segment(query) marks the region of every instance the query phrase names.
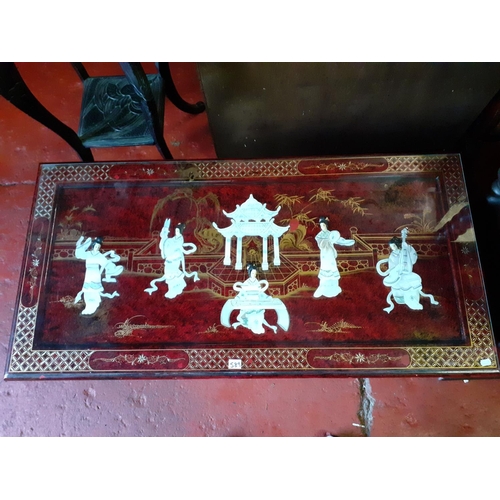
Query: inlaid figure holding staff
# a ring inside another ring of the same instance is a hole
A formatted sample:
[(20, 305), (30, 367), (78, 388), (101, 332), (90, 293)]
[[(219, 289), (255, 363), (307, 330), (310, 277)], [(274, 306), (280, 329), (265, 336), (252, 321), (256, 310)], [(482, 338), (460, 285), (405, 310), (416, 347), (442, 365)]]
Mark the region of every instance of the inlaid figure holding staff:
[[(401, 238), (397, 237), (393, 237), (389, 242), (391, 253), (388, 259), (382, 259), (377, 263), (376, 268), (378, 274), (384, 277), (383, 284), (391, 288), (386, 300), (389, 306), (383, 309), (389, 314), (395, 307), (391, 299), (393, 296), (397, 304), (406, 304), (410, 309), (422, 311), (423, 307), (420, 303), (420, 296), (429, 298), (431, 304), (438, 305), (438, 303), (431, 294), (426, 294), (422, 292), (422, 281), (420, 276), (413, 272), (413, 266), (416, 262), (418, 257), (414, 248), (406, 242), (408, 231), (405, 227), (401, 232)], [(380, 270), (383, 263), (389, 267), (385, 271)]]

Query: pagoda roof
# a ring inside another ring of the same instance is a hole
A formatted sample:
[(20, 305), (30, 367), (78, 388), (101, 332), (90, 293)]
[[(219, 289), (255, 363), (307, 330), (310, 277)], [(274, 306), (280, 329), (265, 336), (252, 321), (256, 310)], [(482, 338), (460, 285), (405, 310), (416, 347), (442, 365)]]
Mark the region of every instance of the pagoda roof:
[(239, 236), (259, 236), (263, 237), (268, 236), (275, 236), (279, 237), (285, 233), (289, 228), (291, 226), (279, 226), (275, 224), (273, 220), (270, 221), (262, 222), (245, 221), (241, 222), (232, 221), (231, 225), (225, 228), (219, 228), (215, 222), (212, 223), (213, 227), (219, 231), (224, 237)]
[(236, 209), (232, 212), (227, 212), (223, 210), (224, 215), (237, 221), (246, 222), (252, 221), (257, 222), (267, 222), (277, 215), (281, 208), (281, 205), (274, 211), (267, 209), (265, 204), (258, 202), (251, 193), (249, 197), (242, 205), (236, 205)]

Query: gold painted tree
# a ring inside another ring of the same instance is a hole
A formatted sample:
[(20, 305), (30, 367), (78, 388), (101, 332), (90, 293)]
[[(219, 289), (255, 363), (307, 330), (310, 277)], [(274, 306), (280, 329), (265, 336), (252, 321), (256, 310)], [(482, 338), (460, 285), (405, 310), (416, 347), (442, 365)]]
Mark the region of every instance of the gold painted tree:
[(187, 225), (194, 221), (195, 224), (194, 235), (199, 244), (199, 253), (217, 252), (224, 246), (224, 240), (221, 234), (212, 227), (211, 221), (204, 216), (207, 207), (211, 204), (216, 213), (220, 213), (220, 204), (218, 198), (214, 193), (210, 193), (202, 197), (195, 197), (192, 189), (188, 188), (174, 190), (174, 192), (158, 201), (153, 211), (150, 222), (150, 231), (157, 224), (163, 224), (164, 219), (170, 215), (165, 213), (169, 203), (176, 202), (183, 200), (189, 203), (190, 214), (194, 211), (196, 215), (183, 221), (178, 221)]
[(368, 214), (368, 209), (362, 206), (364, 199), (359, 197), (350, 197), (346, 199), (339, 199), (333, 194), (334, 190), (327, 190), (320, 188), (311, 191), (312, 194), (306, 202), (304, 196), (281, 194), (276, 194), (274, 197), (277, 204), (285, 208), (288, 216), (280, 219), (280, 223), (289, 224), (293, 226), (292, 222), (295, 220), (297, 225), (295, 229), (285, 234), (280, 241), (280, 247), (284, 249), (295, 249), (305, 251), (312, 251), (315, 247), (312, 242), (306, 238), (308, 226), (316, 226), (316, 220), (310, 216), (311, 212), (318, 213), (324, 211), (324, 205), (332, 205), (337, 203), (346, 208), (351, 210), (353, 214), (358, 214), (362, 216)]

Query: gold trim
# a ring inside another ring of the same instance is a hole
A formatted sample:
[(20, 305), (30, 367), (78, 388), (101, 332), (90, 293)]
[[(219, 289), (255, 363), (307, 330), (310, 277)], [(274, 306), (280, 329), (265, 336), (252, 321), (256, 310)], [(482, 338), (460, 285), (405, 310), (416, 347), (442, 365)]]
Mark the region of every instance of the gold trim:
[(39, 350), (41, 351), (33, 350), (33, 343), (35, 327), (37, 315), (37, 306), (27, 307), (20, 305), (17, 318), (16, 327), (16, 336), (12, 347), (12, 351), (9, 368), (9, 373), (40, 373), (73, 372), (86, 372), (91, 371), (89, 363), (89, 359), (93, 351), (85, 350), (65, 351)]
[[(178, 358), (170, 358), (166, 355), (155, 355), (149, 356), (142, 353), (137, 355), (129, 354), (121, 354), (112, 358), (97, 358), (92, 361), (98, 361), (110, 363), (121, 363), (125, 362), (133, 366), (137, 364), (142, 366), (143, 365), (150, 365), (159, 363), (162, 364), (171, 363), (182, 360), (186, 360), (186, 356)], [(105, 371), (101, 369), (95, 371)]]
[[(465, 300), (468, 329), (470, 333), (471, 342), (471, 346), (443, 347), (404, 347), (409, 352), (411, 361), (409, 368), (469, 369), (474, 368), (485, 368), (492, 369), (497, 368), (497, 358), (491, 338), (491, 327), (487, 311), (486, 303), (484, 299), (475, 301), (467, 299)], [(485, 359), (489, 359), (492, 363), (487, 367), (483, 367), (480, 361)]]
[(249, 177), (278, 177), (304, 175), (298, 170), (298, 166), (301, 160), (273, 160), (251, 161), (231, 161), (217, 161), (195, 162), (192, 164), (197, 170), (196, 172), (200, 179), (240, 178)]
[(351, 364), (374, 364), (379, 362), (384, 363), (391, 361), (395, 361), (403, 358), (406, 354), (402, 354), (398, 356), (390, 356), (387, 354), (365, 354), (361, 352), (361, 349), (354, 349), (359, 352), (353, 355), (349, 353), (341, 353), (337, 352), (329, 356), (315, 356), (314, 359), (333, 361), (347, 362)]
[(296, 349), (290, 348), (276, 349), (259, 348), (227, 349), (224, 348), (220, 349), (189, 349), (185, 350), (189, 355), (189, 363), (186, 369), (190, 369), (194, 371), (228, 370), (228, 359), (241, 359), (242, 363), (242, 370), (251, 370), (255, 371), (260, 370), (301, 370), (312, 368), (307, 361), (307, 354), (310, 350), (306, 348), (300, 348)]

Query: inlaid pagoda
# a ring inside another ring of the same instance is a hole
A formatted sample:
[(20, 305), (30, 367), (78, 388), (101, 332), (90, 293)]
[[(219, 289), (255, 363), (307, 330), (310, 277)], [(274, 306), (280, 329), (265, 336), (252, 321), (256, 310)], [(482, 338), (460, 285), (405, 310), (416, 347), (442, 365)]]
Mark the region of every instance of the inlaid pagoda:
[(257, 236), (262, 237), (262, 270), (269, 270), (268, 257), (268, 240), (269, 236), (273, 237), (274, 258), (273, 264), (277, 266), (280, 265), (279, 247), (279, 238), (288, 230), (290, 226), (279, 226), (274, 223), (274, 218), (280, 210), (280, 206), (274, 211), (267, 209), (265, 204), (258, 202), (251, 194), (247, 200), (241, 205), (236, 205), (236, 209), (232, 213), (228, 213), (223, 210), (224, 215), (231, 219), (231, 225), (225, 228), (219, 228), (214, 221), (213, 226), (225, 237), (225, 250), (224, 265), (231, 265), (231, 246), (232, 238), (236, 236), (236, 258), (235, 269), (240, 270), (243, 268), (242, 261), (242, 241), (245, 236)]

